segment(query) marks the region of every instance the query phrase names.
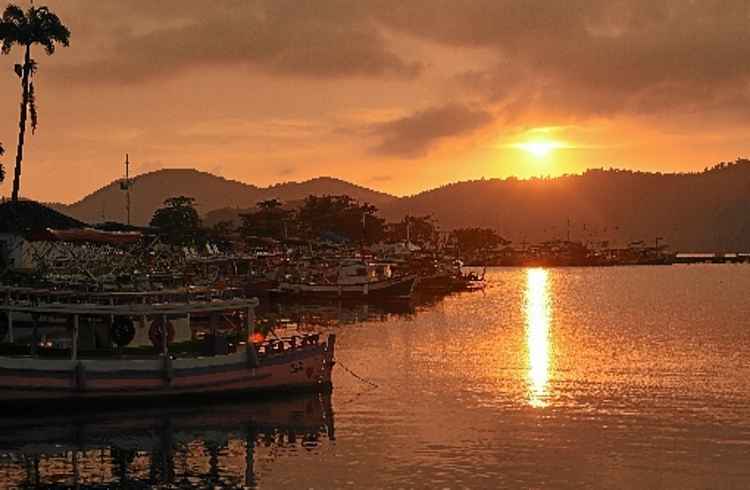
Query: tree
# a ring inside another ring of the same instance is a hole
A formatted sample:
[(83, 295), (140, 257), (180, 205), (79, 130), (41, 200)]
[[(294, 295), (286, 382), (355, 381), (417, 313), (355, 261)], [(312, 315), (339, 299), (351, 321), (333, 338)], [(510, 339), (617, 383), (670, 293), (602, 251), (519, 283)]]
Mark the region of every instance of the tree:
[(469, 255), (478, 251), (492, 249), (500, 245), (504, 245), (509, 243), (497, 234), (493, 229), (487, 228), (465, 228), (452, 231), (451, 236), (461, 252)]
[(183, 196), (169, 198), (164, 201), (165, 206), (156, 210), (150, 222), (151, 226), (158, 228), (167, 236), (169, 242), (176, 244), (182, 245), (194, 243), (202, 235), (201, 230), (201, 220), (194, 206), (195, 199), (191, 197)]
[(239, 230), (242, 235), (247, 238), (255, 236), (278, 239), (283, 239), (288, 238), (288, 235), (296, 232), (295, 224), (292, 211), (283, 209), (281, 202), (276, 199), (261, 201), (256, 204), (258, 210), (250, 213), (240, 214), (241, 224)]
[[(5, 170), (3, 165), (0, 161), (0, 182), (3, 182), (5, 177)], [(1, 143), (0, 144), (0, 155), (1, 157), (4, 153), (4, 149)]]
[(268, 211), (282, 207), (282, 203), (278, 200), (274, 198), (269, 200), (264, 200), (257, 203), (257, 207), (264, 211)]
[(300, 228), (306, 232), (310, 238), (318, 238), (323, 233), (330, 232), (345, 237), (354, 242), (374, 243), (384, 238), (384, 220), (376, 216), (377, 208), (369, 203), (359, 203), (347, 195), (332, 196), (328, 195), (320, 197), (309, 195), (297, 214)]
[(410, 242), (423, 245), (432, 243), (435, 239), (437, 232), (436, 226), (433, 219), (430, 215), (418, 216), (407, 215), (399, 223), (392, 223), (388, 225), (388, 232), (386, 236), (387, 239), (394, 242), (405, 241), (408, 234)]
[(38, 124), (33, 78), (37, 70), (37, 63), (31, 56), (31, 46), (35, 44), (41, 44), (49, 56), (55, 52), (56, 43), (68, 47), (69, 43), (70, 32), (57, 16), (46, 7), (36, 7), (32, 6), (25, 12), (18, 6), (11, 4), (6, 8), (0, 21), (0, 40), (2, 44), (0, 51), (4, 54), (9, 54), (15, 44), (25, 49), (23, 64), (14, 65), (15, 72), (21, 80), (21, 94), (18, 143), (14, 173), (12, 196), (13, 202), (18, 200), (26, 128), (27, 114), (30, 115), (32, 132), (34, 133)]

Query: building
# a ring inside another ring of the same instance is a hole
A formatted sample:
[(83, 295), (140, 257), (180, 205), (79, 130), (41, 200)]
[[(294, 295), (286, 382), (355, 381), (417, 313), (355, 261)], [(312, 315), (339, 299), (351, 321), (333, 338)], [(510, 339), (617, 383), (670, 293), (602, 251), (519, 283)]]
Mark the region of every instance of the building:
[(87, 228), (87, 224), (70, 217), (34, 201), (23, 200), (14, 202), (8, 201), (0, 204), (0, 272), (9, 269), (30, 269), (34, 267), (34, 259), (45, 252), (43, 246), (45, 236), (52, 230), (69, 230)]

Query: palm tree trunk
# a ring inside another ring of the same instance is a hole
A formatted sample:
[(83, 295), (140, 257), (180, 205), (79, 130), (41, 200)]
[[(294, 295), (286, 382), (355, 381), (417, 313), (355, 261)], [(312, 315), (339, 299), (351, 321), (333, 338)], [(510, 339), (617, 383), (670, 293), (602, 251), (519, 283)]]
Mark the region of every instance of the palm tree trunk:
[(29, 91), (29, 80), (31, 69), (30, 45), (26, 45), (26, 49), (22, 74), (22, 100), (20, 106), (19, 134), (13, 185), (12, 194), (12, 201), (17, 201), (19, 196), (19, 192), (21, 172), (21, 167), (23, 156), (23, 150), (26, 126)]

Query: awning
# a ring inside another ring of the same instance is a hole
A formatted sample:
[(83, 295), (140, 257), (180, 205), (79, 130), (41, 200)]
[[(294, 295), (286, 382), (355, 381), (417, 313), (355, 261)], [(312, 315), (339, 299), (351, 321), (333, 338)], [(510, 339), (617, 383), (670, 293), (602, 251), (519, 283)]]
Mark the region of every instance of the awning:
[(49, 241), (97, 243), (115, 245), (126, 245), (134, 243), (140, 240), (143, 235), (139, 232), (119, 232), (103, 231), (90, 228), (75, 229), (57, 230), (47, 228), (46, 230), (31, 234), (28, 238), (31, 241)]

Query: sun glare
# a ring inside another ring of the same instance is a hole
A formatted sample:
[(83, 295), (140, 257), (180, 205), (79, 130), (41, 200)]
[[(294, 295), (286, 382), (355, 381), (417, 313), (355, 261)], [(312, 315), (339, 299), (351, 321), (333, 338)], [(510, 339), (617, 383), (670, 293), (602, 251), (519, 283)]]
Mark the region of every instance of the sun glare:
[(554, 150), (563, 146), (560, 143), (552, 141), (528, 141), (530, 142), (520, 143), (516, 146), (537, 158), (542, 158), (546, 157)]
[(542, 268), (527, 269), (527, 283), (525, 307), (527, 342), (528, 346), (529, 366), (528, 376), (529, 386), (529, 402), (532, 407), (543, 407), (547, 405), (546, 399), (548, 395), (548, 385), (550, 374), (550, 324), (551, 320), (550, 303), (550, 295), (548, 281), (548, 272)]

